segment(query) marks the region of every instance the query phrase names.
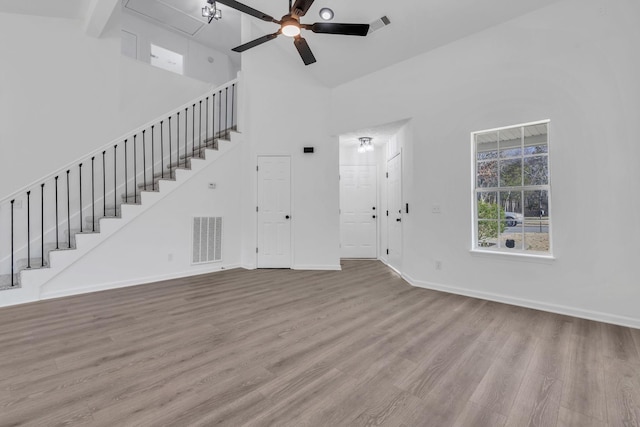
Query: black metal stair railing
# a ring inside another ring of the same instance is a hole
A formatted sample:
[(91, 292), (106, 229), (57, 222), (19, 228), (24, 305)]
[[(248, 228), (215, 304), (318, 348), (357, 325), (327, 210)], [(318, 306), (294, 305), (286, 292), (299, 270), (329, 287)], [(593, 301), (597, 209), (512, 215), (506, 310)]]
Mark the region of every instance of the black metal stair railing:
[[(174, 179), (176, 170), (189, 167), (191, 159), (203, 156), (205, 148), (217, 149), (219, 139), (229, 139), (231, 131), (237, 130), (237, 90), (238, 80), (234, 80), (179, 108), (76, 161), (0, 201), (0, 289), (18, 287), (18, 275), (21, 270), (49, 266), (49, 253), (53, 250), (66, 250), (75, 248), (75, 234), (99, 231), (99, 218), (117, 217), (123, 204), (139, 203), (139, 193), (143, 191), (158, 191), (158, 180)], [(59, 182), (61, 177), (66, 178), (64, 184)], [(103, 207), (96, 212), (96, 205)], [(86, 167), (90, 160), (90, 172)], [(39, 222), (40, 227), (31, 227)]]

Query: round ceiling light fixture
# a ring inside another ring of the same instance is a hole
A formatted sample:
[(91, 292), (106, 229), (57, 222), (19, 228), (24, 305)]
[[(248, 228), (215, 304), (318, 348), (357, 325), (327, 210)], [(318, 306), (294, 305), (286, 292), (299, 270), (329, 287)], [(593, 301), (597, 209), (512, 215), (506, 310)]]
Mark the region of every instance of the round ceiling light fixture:
[(299, 22), (295, 19), (289, 16), (284, 18), (281, 27), (281, 33), (288, 37), (294, 37), (299, 36), (301, 31)]
[(323, 20), (328, 21), (334, 18), (334, 13), (332, 9), (328, 8), (322, 8), (319, 13), (320, 16)]

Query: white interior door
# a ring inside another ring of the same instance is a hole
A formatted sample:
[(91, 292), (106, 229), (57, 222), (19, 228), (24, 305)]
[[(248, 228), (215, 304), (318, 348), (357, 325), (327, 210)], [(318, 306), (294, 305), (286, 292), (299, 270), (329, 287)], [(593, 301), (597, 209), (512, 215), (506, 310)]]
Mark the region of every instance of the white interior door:
[(291, 187), (290, 158), (286, 156), (259, 156), (258, 161), (258, 233), (257, 264), (258, 268), (291, 268)]
[(388, 173), (387, 186), (387, 203), (388, 215), (387, 219), (388, 241), (388, 261), (391, 266), (401, 272), (402, 252), (402, 183), (401, 154), (399, 154), (387, 162), (387, 169)]
[(377, 258), (377, 222), (378, 212), (376, 208), (377, 192), (376, 165), (358, 165), (356, 166), (340, 166), (340, 182), (341, 258)]

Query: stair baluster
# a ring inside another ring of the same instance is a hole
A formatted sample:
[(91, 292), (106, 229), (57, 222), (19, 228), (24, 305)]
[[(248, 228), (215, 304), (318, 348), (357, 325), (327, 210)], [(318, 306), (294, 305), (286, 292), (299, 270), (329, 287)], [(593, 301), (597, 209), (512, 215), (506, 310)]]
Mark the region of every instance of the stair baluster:
[(225, 139), (228, 139), (229, 132), (228, 117), (229, 119), (228, 110), (228, 87), (226, 87), (225, 90), (225, 129), (226, 127), (225, 135)]
[[(176, 121), (177, 125), (177, 167), (181, 166), (180, 165), (180, 140), (179, 142), (180, 134), (180, 112), (177, 112), (177, 117)], [(186, 150), (185, 152), (185, 157), (186, 155)], [(186, 158), (185, 161), (186, 163)]]
[(79, 212), (80, 216), (79, 220), (80, 224), (80, 231), (82, 234), (83, 230), (83, 213), (82, 192), (82, 163), (80, 163), (78, 167), (79, 173)]
[(187, 160), (188, 154), (187, 156), (188, 148), (188, 108), (185, 108), (184, 125), (185, 138), (184, 141), (184, 166), (186, 170), (187, 168)]
[(195, 157), (195, 104), (193, 104), (192, 109), (192, 157)]
[(15, 284), (14, 283), (14, 278), (15, 274), (14, 269), (14, 258), (15, 254), (14, 243), (14, 209), (15, 199), (14, 199), (10, 201), (11, 207), (11, 284), (12, 288)]
[[(134, 203), (138, 204), (137, 203), (137, 139), (137, 135), (138, 134), (134, 135), (134, 160), (133, 158), (134, 164)], [(128, 199), (128, 194), (127, 197)]]
[(142, 130), (143, 144), (143, 181), (144, 189), (146, 192), (147, 186), (146, 175), (146, 135), (145, 137), (146, 130)]
[(169, 121), (168, 125), (169, 137), (169, 163), (170, 177), (172, 177), (172, 141), (171, 122), (171, 115), (168, 119)]
[(151, 129), (151, 157), (152, 184), (152, 188), (154, 192), (155, 190), (155, 154), (154, 133), (154, 127), (152, 124)]
[(161, 144), (160, 142), (161, 150), (161, 178), (164, 179), (164, 145), (163, 126), (163, 121), (160, 122), (161, 138)]
[(70, 170), (67, 170), (66, 175), (66, 184), (67, 206), (67, 222), (68, 234), (68, 248), (71, 249), (71, 237), (70, 216), (70, 184), (69, 179), (70, 181), (69, 173), (70, 175)]
[(26, 191), (27, 197), (27, 269), (31, 269), (30, 258), (31, 258), (30, 237), (30, 191)]
[(55, 225), (56, 233), (56, 250), (60, 249), (59, 248), (59, 227), (58, 194), (58, 181), (59, 177), (57, 175), (55, 178), (55, 219), (56, 227)]
[(44, 191), (45, 183), (42, 183), (41, 186), (41, 267), (44, 267), (45, 264), (44, 259), (45, 259), (44, 252)]
[(124, 177), (125, 191), (124, 195), (125, 199), (124, 203), (128, 203), (128, 171), (127, 150), (127, 139), (125, 139), (124, 142), (124, 173), (125, 171)]
[(95, 157), (91, 157), (91, 183), (92, 205), (92, 232), (95, 232), (95, 184), (94, 163)]
[(103, 177), (102, 181), (103, 185), (103, 217), (106, 217), (106, 162), (105, 158), (106, 154), (106, 151), (102, 151), (102, 171)]
[(114, 217), (117, 216), (117, 149), (118, 145), (116, 143), (114, 146), (114, 200)]

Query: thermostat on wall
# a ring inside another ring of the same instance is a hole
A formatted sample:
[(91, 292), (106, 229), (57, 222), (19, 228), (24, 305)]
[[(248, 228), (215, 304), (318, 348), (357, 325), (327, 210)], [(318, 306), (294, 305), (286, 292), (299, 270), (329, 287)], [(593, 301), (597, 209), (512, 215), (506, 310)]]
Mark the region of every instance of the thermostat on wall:
[(303, 150), (304, 153), (314, 153), (314, 147), (304, 147)]

